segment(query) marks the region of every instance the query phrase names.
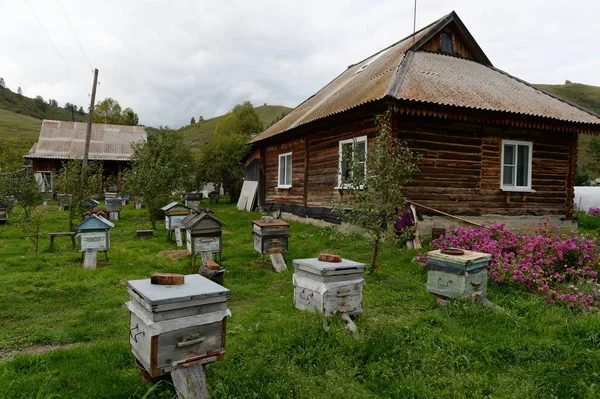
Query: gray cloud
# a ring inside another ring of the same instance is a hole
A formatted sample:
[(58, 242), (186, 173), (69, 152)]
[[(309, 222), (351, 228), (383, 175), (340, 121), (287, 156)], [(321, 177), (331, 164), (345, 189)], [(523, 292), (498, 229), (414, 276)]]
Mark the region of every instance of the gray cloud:
[[(114, 97), (125, 107), (132, 107), (140, 116), (141, 124), (178, 126), (188, 124), (191, 116), (208, 118), (228, 111), (237, 103), (248, 99), (256, 105), (266, 103), (296, 106), (349, 66), (412, 32), (412, 1), (226, 1), (96, 1), (61, 0), (93, 66), (101, 70), (97, 98)], [(421, 0), (418, 7), (417, 29), (455, 9), (496, 67), (533, 83), (563, 83), (565, 79), (600, 86), (600, 56), (595, 18), (600, 13), (600, 5), (587, 1), (529, 1)], [(29, 0), (60, 51), (75, 73), (75, 78), (56, 53), (25, 2), (0, 0), (1, 25), (0, 75), (14, 91), (20, 85), (26, 95), (57, 99), (60, 103), (71, 102), (85, 106), (89, 101), (92, 74), (62, 15), (57, 1)]]

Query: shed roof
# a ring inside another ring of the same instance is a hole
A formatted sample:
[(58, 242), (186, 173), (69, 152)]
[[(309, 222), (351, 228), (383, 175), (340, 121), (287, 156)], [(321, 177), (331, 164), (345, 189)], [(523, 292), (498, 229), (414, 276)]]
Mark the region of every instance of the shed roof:
[[(25, 158), (34, 159), (40, 158), (53, 159), (64, 159), (83, 158), (84, 152), (87, 123), (62, 121), (43, 120), (38, 142), (34, 144)], [(92, 124), (88, 159), (93, 160), (105, 160), (126, 161), (130, 160), (133, 153), (132, 144), (146, 141), (147, 135), (144, 127), (106, 124)]]
[[(385, 98), (408, 100), (486, 110), (505, 112), (549, 118), (561, 121), (599, 125), (600, 117), (592, 112), (554, 96), (506, 73), (494, 67), (454, 11), (410, 36), (351, 66), (315, 94), (299, 105), (283, 118), (250, 141), (252, 144), (316, 120)], [(473, 60), (419, 51), (426, 42), (446, 27), (452, 28), (461, 38), (473, 55)]]
[(191, 228), (197, 224), (201, 221), (205, 219), (209, 219), (221, 226), (224, 226), (224, 223), (215, 217), (205, 212), (201, 212), (197, 213), (196, 212), (192, 212), (181, 221), (182, 226), (187, 229), (187, 228)]

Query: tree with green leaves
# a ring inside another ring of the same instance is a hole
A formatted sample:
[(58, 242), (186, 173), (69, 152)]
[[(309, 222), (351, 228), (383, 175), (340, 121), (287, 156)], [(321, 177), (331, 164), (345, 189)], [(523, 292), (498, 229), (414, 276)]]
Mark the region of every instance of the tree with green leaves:
[(201, 115), (198, 120), (200, 123), (200, 121), (204, 121), (204, 119), (202, 115)]
[(63, 164), (55, 183), (55, 187), (58, 192), (71, 196), (67, 202), (69, 207), (68, 221), (69, 225), (69, 230), (72, 230), (75, 224), (74, 221), (75, 215), (81, 213), (83, 209), (82, 202), (93, 197), (91, 196), (102, 191), (102, 175), (103, 173), (102, 164), (97, 162), (88, 162), (84, 168), (82, 159), (72, 159)]
[(23, 95), (23, 92), (21, 87), (19, 86), (17, 90), (17, 92), (19, 95)]
[(173, 192), (187, 188), (192, 184), (192, 175), (195, 168), (195, 160), (190, 150), (181, 137), (170, 130), (162, 128), (157, 130), (154, 134), (149, 136), (147, 142), (134, 144), (134, 152), (132, 158), (132, 168), (125, 173), (125, 185), (128, 191), (134, 194), (143, 194), (148, 216), (153, 228), (156, 229), (156, 220), (162, 218), (162, 212), (160, 208), (171, 202)]
[(0, 173), (9, 173), (17, 171), (21, 169), (23, 164), (23, 159), (22, 154), (18, 151), (7, 141), (3, 139), (0, 139)]
[(80, 106), (77, 112), (81, 115), (84, 115), (85, 113), (85, 112), (82, 106)]
[(47, 109), (47, 105), (44, 100), (42, 96), (39, 95), (35, 97), (34, 102), (37, 108), (43, 111), (44, 111)]
[(222, 186), (231, 198), (235, 198), (239, 192), (243, 175), (243, 168), (240, 164), (240, 161), (249, 149), (246, 143), (252, 133), (258, 133), (263, 130), (263, 126), (258, 115), (250, 102), (246, 101), (235, 106), (230, 113), (224, 116), (215, 128), (215, 132), (209, 143), (201, 148), (200, 157), (200, 164), (197, 177), (200, 182), (206, 183), (211, 182), (218, 187)]
[(96, 104), (94, 111), (93, 118), (93, 123), (99, 123), (136, 126), (139, 122), (138, 115), (130, 108), (122, 109), (119, 102), (109, 97)]
[(387, 111), (383, 114), (377, 116), (376, 121), (379, 130), (371, 145), (360, 145), (355, 141), (349, 144), (346, 151), (341, 152), (344, 157), (341, 161), (341, 178), (342, 192), (341, 199), (334, 205), (334, 209), (343, 221), (359, 227), (366, 231), (373, 246), (370, 267), (373, 271), (377, 266), (377, 259), (381, 242), (392, 230), (388, 228), (396, 220), (398, 211), (403, 209), (406, 202), (403, 192), (403, 187), (412, 180), (414, 175), (418, 170), (419, 155), (412, 152), (405, 143), (394, 136), (391, 126), (392, 113)]
[(41, 226), (43, 219), (44, 213), (35, 208), (43, 203), (43, 194), (40, 190), (39, 186), (30, 173), (24, 170), (22, 170), (0, 175), (0, 202), (5, 203), (14, 203), (21, 208), (22, 213), (16, 215), (15, 219), (17, 224), (25, 236), (32, 244), (37, 256), (39, 248), (39, 239)]
[(4, 78), (0, 77), (0, 88), (6, 89), (7, 88)]
[(194, 117), (192, 117), (190, 123), (191, 124), (195, 124), (196, 122)]

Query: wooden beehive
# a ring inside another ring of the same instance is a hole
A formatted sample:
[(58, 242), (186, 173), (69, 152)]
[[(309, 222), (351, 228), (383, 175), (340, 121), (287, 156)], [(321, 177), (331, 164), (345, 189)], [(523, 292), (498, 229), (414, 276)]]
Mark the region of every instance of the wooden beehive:
[(222, 230), (223, 222), (206, 212), (192, 212), (181, 221), (181, 225), (186, 231), (186, 243), (188, 251), (195, 256), (204, 253), (220, 253), (222, 250)]
[(165, 226), (167, 230), (172, 231), (178, 228), (182, 228), (181, 222), (186, 216), (190, 214), (190, 207), (186, 206), (175, 201), (161, 208), (165, 213)]
[(227, 308), (227, 300), (230, 295), (229, 290), (199, 275), (185, 275), (184, 285), (152, 285), (150, 279), (128, 281), (128, 290), (131, 299), (126, 304), (130, 312), (130, 347), (135, 356), (153, 378), (169, 373), (179, 364), (199, 361), (206, 362), (216, 361), (223, 358), (225, 349), (226, 317), (232, 315)]
[(202, 198), (203, 198), (203, 193), (195, 192), (183, 192), (181, 195), (181, 199), (184, 203), (187, 206), (191, 208), (196, 208), (200, 206)]
[(58, 193), (56, 197), (57, 198), (58, 206), (59, 210), (63, 211), (68, 209), (70, 207), (72, 200), (72, 195), (70, 194), (62, 194)]
[(91, 251), (107, 251), (110, 247), (110, 228), (114, 227), (114, 224), (102, 217), (97, 215), (92, 215), (83, 221), (78, 225), (75, 228), (78, 234), (76, 236), (80, 243), (80, 252)]
[(289, 224), (281, 220), (275, 219), (270, 221), (258, 220), (253, 221), (254, 249), (263, 254), (283, 253), (287, 251), (288, 246), (289, 228)]
[(294, 272), (293, 278), (294, 292), (294, 307), (303, 310), (316, 310), (327, 316), (333, 315), (337, 312), (353, 315), (362, 314), (362, 288), (365, 283), (364, 278), (365, 264), (343, 259), (339, 262), (327, 262), (321, 261), (316, 258), (293, 260)]
[(5, 207), (0, 207), (0, 224), (6, 224), (8, 219), (8, 209)]
[(111, 198), (105, 198), (105, 202), (106, 208), (109, 212), (120, 212), (122, 208), (122, 199), (119, 197), (113, 197)]
[(427, 283), (427, 287), (430, 292), (438, 296), (445, 298), (476, 297), (485, 298), (487, 291), (487, 269), (492, 257), (490, 254), (464, 250), (464, 254), (456, 255), (446, 254), (439, 250), (427, 252), (427, 261), (426, 268), (428, 272)]

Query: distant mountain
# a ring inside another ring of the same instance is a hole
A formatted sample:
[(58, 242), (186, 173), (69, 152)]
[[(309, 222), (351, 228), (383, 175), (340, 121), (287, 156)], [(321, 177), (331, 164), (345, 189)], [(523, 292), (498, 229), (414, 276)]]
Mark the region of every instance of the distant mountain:
[[(536, 86), (553, 94), (563, 99), (568, 100), (584, 107), (600, 115), (600, 87), (571, 82), (567, 81), (564, 85), (554, 85), (536, 84)], [(581, 166), (591, 161), (590, 156), (586, 153), (589, 143), (593, 136), (582, 134), (579, 136), (578, 159), (578, 165)]]
[[(185, 126), (177, 130), (183, 137), (186, 143), (188, 143), (192, 149), (197, 150), (209, 141), (214, 133), (216, 127), (224, 115), (199, 121), (194, 124)], [(284, 106), (270, 105), (262, 105), (254, 108), (263, 124), (265, 129), (273, 123), (292, 110), (292, 109)]]
[[(14, 112), (18, 114), (29, 116), (40, 119), (71, 121), (74, 117), (74, 121), (87, 121), (87, 113), (72, 112), (64, 108), (62, 103), (55, 106), (48, 104), (49, 99), (44, 100), (40, 98), (30, 98), (11, 91), (11, 90), (0, 87), (0, 109)], [(84, 106), (84, 109), (88, 107)]]

